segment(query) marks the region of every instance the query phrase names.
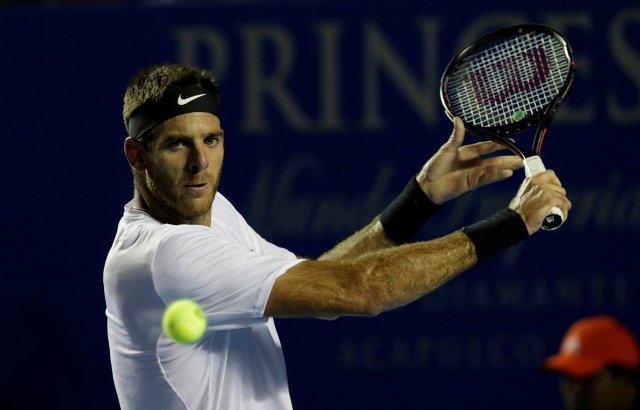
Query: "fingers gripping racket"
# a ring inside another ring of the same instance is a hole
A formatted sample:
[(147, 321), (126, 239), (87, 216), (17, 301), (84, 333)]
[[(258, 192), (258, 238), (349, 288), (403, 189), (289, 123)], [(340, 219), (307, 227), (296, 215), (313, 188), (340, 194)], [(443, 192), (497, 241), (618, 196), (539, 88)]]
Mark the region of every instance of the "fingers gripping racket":
[[(571, 47), (561, 34), (547, 26), (535, 24), (526, 24), (505, 28), (481, 37), (458, 53), (451, 61), (442, 76), (440, 94), (448, 118), (460, 117), (469, 132), (504, 145), (523, 159), (527, 178), (542, 172), (546, 169), (540, 157), (541, 147), (550, 123), (570, 89), (573, 80), (575, 64)], [(538, 124), (531, 148), (527, 149), (510, 138), (514, 134), (529, 128)], [(554, 230), (564, 221), (560, 208), (553, 207), (543, 223), (543, 229)]]

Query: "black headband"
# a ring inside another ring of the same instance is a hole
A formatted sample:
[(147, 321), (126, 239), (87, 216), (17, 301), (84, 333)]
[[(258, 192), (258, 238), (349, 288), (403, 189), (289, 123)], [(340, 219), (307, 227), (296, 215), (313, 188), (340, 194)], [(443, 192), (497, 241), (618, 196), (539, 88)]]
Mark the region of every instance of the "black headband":
[(198, 85), (187, 86), (171, 88), (166, 91), (158, 102), (150, 100), (141, 106), (132, 113), (127, 124), (128, 135), (133, 138), (138, 138), (157, 124), (179, 115), (194, 112), (206, 112), (217, 115), (217, 102), (210, 90)]

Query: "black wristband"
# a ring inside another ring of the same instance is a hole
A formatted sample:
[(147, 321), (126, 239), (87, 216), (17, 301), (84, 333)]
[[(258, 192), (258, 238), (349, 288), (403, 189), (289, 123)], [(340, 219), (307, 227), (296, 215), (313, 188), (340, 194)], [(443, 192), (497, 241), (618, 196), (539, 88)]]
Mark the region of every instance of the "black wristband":
[(412, 177), (408, 184), (402, 192), (382, 213), (380, 217), (380, 221), (388, 237), (397, 243), (404, 243), (410, 240), (430, 218), (434, 214), (441, 208), (441, 205), (434, 204), (422, 190), (419, 185), (415, 177)]
[(510, 208), (505, 208), (492, 216), (462, 229), (475, 245), (478, 262), (480, 262), (511, 246), (516, 244), (529, 237), (528, 230), (523, 220), (519, 214)]

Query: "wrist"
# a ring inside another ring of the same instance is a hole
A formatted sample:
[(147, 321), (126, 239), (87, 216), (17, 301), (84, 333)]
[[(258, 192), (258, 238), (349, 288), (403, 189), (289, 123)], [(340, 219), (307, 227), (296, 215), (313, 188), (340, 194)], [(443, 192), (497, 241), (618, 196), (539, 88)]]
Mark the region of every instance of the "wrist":
[(429, 181), (425, 167), (416, 175), (415, 179), (418, 185), (427, 197), (430, 202), (436, 205), (441, 205), (446, 201), (440, 201), (437, 199), (437, 195), (434, 197), (432, 189), (434, 182)]
[[(428, 200), (435, 205), (440, 206), (442, 206), (446, 200), (441, 199), (443, 198), (438, 198), (438, 196), (433, 194), (432, 189), (434, 183), (430, 182), (425, 185), (424, 186), (423, 190)], [(424, 185), (420, 185), (421, 187)]]
[(522, 217), (515, 211), (509, 208), (505, 208), (492, 216), (462, 229), (475, 245), (478, 262), (481, 262), (529, 237), (529, 231)]
[(440, 209), (441, 205), (433, 203), (421, 188), (415, 177), (412, 177), (408, 184), (399, 196), (384, 210), (380, 216), (380, 221), (388, 237), (397, 243), (403, 243), (408, 242), (435, 213)]

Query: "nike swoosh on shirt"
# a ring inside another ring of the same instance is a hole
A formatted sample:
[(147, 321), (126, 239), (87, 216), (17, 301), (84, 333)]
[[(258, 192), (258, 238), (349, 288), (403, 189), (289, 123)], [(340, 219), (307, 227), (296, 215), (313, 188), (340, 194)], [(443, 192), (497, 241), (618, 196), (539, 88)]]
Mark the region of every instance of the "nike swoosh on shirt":
[(207, 94), (201, 94), (186, 98), (187, 99), (183, 99), (180, 94), (177, 101), (178, 105), (183, 105), (187, 104), (192, 101), (196, 99), (205, 95)]

